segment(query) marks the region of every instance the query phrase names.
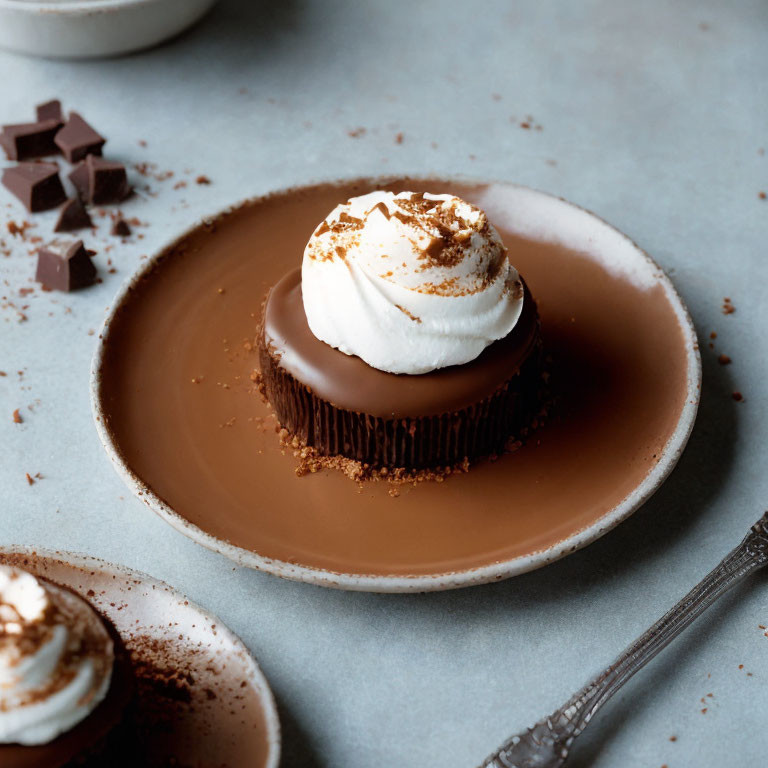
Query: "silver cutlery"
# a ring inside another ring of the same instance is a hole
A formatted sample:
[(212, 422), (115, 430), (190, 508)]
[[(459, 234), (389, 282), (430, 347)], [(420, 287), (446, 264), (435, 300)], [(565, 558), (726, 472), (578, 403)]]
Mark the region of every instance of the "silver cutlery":
[(633, 676), (725, 593), (752, 572), (768, 564), (768, 512), (765, 513), (742, 541), (730, 554), (678, 603), (621, 654), (614, 662), (570, 699), (565, 705), (524, 732), (511, 738), (483, 762), (481, 768), (558, 768), (565, 763), (574, 741), (584, 730), (598, 710)]

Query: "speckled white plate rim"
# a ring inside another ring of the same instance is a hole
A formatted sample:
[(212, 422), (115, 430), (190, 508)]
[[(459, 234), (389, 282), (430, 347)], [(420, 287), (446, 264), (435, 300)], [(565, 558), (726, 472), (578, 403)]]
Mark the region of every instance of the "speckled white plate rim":
[(423, 181), (438, 177), (388, 174), (384, 176), (340, 178), (313, 180), (243, 200), (201, 220), (160, 247), (119, 289), (105, 317), (91, 365), (90, 388), (93, 415), (99, 438), (118, 474), (135, 495), (175, 529), (205, 547), (227, 557), (242, 566), (264, 571), (283, 578), (343, 590), (391, 593), (409, 593), (446, 590), (494, 582), (531, 571), (557, 560), (595, 541), (639, 509), (660, 487), (677, 464), (692, 432), (699, 404), (702, 372), (696, 332), (687, 308), (671, 281), (655, 261), (626, 235), (593, 213), (562, 198), (524, 186), (503, 181), (470, 178), (454, 174), (440, 179), (466, 184), (505, 188), (510, 191), (536, 196), (543, 202), (566, 207), (630, 247), (637, 262), (652, 277), (655, 285), (661, 286), (679, 322), (686, 348), (686, 399), (676, 426), (655, 464), (639, 484), (617, 505), (593, 523), (550, 547), (507, 560), (459, 571), (408, 576), (342, 573), (273, 559), (237, 546), (204, 531), (184, 518), (158, 496), (128, 467), (107, 427), (100, 397), (100, 372), (111, 319), (139, 281), (152, 271), (163, 255), (206, 221), (211, 221), (249, 204), (299, 188), (306, 188), (319, 184), (343, 184), (357, 181), (374, 182), (379, 185), (401, 178)]
[(280, 761), (282, 739), (278, 713), (273, 693), (267, 679), (256, 660), (242, 640), (217, 617), (168, 584), (145, 573), (120, 564), (115, 564), (93, 556), (61, 550), (54, 550), (26, 545), (0, 546), (0, 555), (17, 555), (59, 561), (65, 565), (83, 571), (101, 571), (119, 579), (136, 580), (148, 586), (153, 590), (161, 590), (202, 618), (205, 625), (216, 627), (216, 634), (234, 648), (248, 664), (251, 683), (257, 693), (267, 727), (268, 756), (265, 768), (278, 768)]

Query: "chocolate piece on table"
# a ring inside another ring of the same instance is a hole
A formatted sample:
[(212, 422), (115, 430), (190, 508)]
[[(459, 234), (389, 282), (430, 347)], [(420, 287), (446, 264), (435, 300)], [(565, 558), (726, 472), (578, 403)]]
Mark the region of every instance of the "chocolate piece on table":
[(45, 120), (40, 122), (8, 125), (3, 126), (0, 142), (8, 158), (16, 161), (53, 155), (59, 152), (58, 146), (53, 141), (61, 124), (56, 120)]
[(89, 175), (87, 163), (84, 159), (76, 165), (73, 170), (69, 173), (68, 177), (76, 189), (78, 197), (84, 202), (88, 202), (90, 197)]
[(86, 250), (81, 240), (75, 241), (56, 240), (39, 249), (36, 275), (35, 280), (50, 288), (63, 291), (69, 291), (88, 286), (94, 282), (96, 274), (96, 269), (91, 259), (90, 252)]
[(68, 120), (55, 136), (55, 142), (70, 163), (74, 163), (90, 155), (101, 155), (103, 146), (106, 140), (99, 134), (76, 112), (71, 112)]
[(88, 201), (96, 205), (119, 202), (127, 198), (132, 191), (128, 183), (125, 166), (121, 163), (109, 161), (91, 155), (86, 158), (86, 163), (88, 171)]
[(41, 104), (36, 107), (36, 116), (38, 121), (51, 120), (55, 120), (60, 124), (64, 124), (64, 119), (60, 101), (56, 99)]
[(66, 202), (62, 208), (57, 222), (54, 228), (54, 232), (67, 232), (92, 227), (93, 223), (80, 198), (76, 196)]
[(59, 176), (59, 169), (57, 165), (52, 163), (22, 163), (16, 166), (7, 168), (3, 171), (2, 184), (23, 203), (30, 212), (36, 212), (50, 209), (59, 205), (67, 198)]
[(118, 216), (113, 222), (111, 230), (111, 235), (122, 237), (127, 237), (131, 235), (131, 229), (127, 222), (124, 220), (122, 216)]

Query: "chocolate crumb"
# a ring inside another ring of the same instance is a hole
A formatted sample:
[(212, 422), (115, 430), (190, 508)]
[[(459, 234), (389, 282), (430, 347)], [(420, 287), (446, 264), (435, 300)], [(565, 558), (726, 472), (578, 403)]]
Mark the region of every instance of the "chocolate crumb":
[(14, 221), (9, 221), (6, 225), (8, 232), (14, 237), (19, 237), (24, 240), (27, 229), (33, 226), (30, 222), (25, 221), (20, 224)]
[(23, 423), (23, 418), (21, 417), (19, 409), (18, 408), (13, 411), (13, 422), (17, 424), (19, 424)]
[(724, 354), (720, 354), (718, 358), (718, 363), (721, 365), (727, 365), (731, 363), (732, 361), (730, 357), (728, 355)]
[(740, 402), (744, 400), (742, 393), (738, 391), (733, 391), (732, 396), (733, 400)]
[(758, 194), (759, 199), (764, 200), (766, 200), (768, 196), (765, 191), (760, 191)]
[(199, 175), (195, 180), (198, 185), (209, 185), (212, 183), (210, 179), (205, 175)]
[(710, 334), (710, 338), (714, 340), (715, 339), (717, 338), (717, 333), (714, 331), (713, 330)]
[(30, 486), (34, 484), (35, 483), (35, 479), (27, 472), (25, 475), (27, 481)]
[(402, 132), (398, 132), (395, 137), (395, 143), (398, 144), (402, 144), (404, 140), (404, 135)]
[(674, 735), (669, 738), (670, 743), (671, 742), (676, 742), (677, 740), (677, 736)]
[(118, 215), (114, 220), (110, 232), (111, 235), (121, 237), (128, 237), (131, 235), (132, 231), (128, 223), (124, 220), (122, 216)]

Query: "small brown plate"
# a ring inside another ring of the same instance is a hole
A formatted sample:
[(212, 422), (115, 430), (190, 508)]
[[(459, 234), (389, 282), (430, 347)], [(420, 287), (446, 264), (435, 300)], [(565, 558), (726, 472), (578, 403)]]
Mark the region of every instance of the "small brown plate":
[(280, 729), (275, 703), (266, 679), (242, 641), (217, 619), (164, 583), (136, 571), (82, 555), (21, 547), (0, 549), (0, 564), (15, 565), (77, 592), (112, 623), (130, 653), (137, 680), (136, 733), (131, 735), (141, 746), (146, 767), (172, 765), (218, 768), (224, 764), (233, 768), (278, 768), (280, 753)]
[[(154, 256), (119, 294), (102, 331), (92, 370), (92, 401), (99, 436), (117, 470), (134, 492), (177, 530), (242, 564), (289, 578), (346, 589), (381, 591), (427, 591), (484, 583), (532, 570), (590, 543), (631, 514), (661, 485), (679, 459), (693, 425), (698, 404), (701, 370), (695, 332), (682, 301), (660, 268), (624, 235), (590, 213), (560, 199), (516, 185), (438, 179), (378, 179), (313, 185), (251, 200), (200, 224)], [(263, 299), (269, 287), (301, 261), (304, 245), (317, 223), (341, 200), (379, 187), (453, 193), (487, 210), (538, 303), (545, 346), (552, 359), (552, 383), (558, 404), (522, 449), (445, 480), (395, 488), (384, 482), (359, 485), (332, 471), (296, 477), (296, 458), (280, 450), (270, 414), (256, 392), (250, 375), (258, 363), (254, 345)]]

